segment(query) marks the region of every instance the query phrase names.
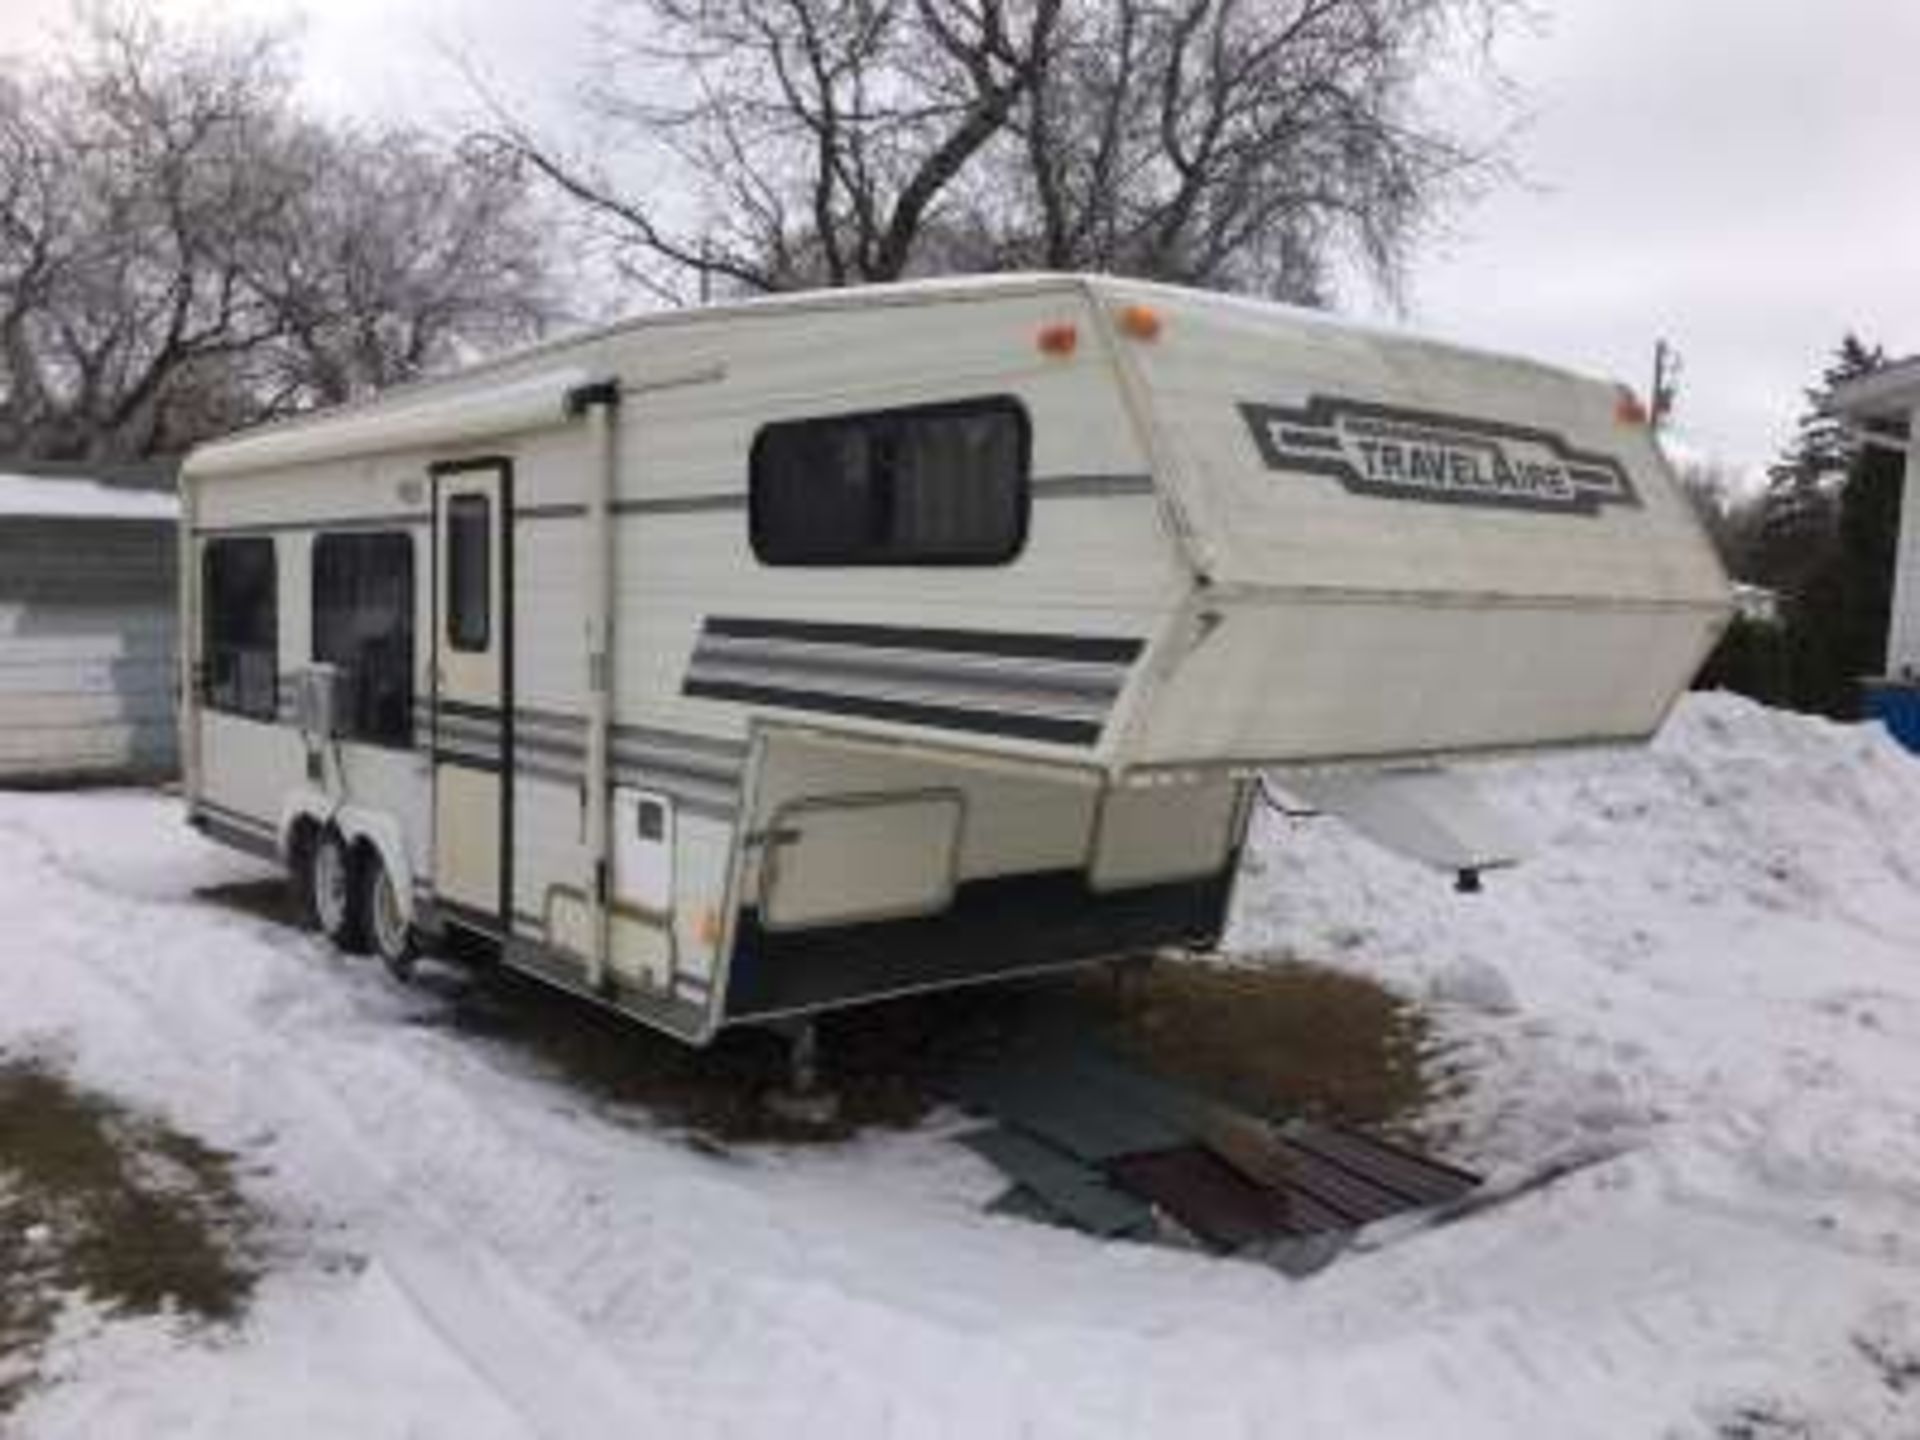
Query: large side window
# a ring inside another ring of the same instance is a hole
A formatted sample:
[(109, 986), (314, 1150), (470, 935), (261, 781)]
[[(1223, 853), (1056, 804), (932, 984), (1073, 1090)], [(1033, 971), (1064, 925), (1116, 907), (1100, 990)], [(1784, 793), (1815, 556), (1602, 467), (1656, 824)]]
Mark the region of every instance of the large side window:
[(447, 640), (456, 651), (482, 652), (489, 648), (491, 596), (491, 508), (488, 496), (481, 494), (459, 494), (449, 500), (447, 514)]
[(202, 555), (202, 702), (209, 708), (270, 721), (276, 718), (278, 685), (276, 555), (271, 537), (220, 538), (206, 543)]
[(381, 745), (410, 746), (413, 734), (414, 650), (414, 543), (404, 532), (326, 533), (315, 539), (312, 555), (313, 659), (339, 667), (343, 734)]
[(1030, 496), (1030, 428), (1024, 408), (1009, 396), (774, 424), (761, 429), (753, 446), (750, 477), (750, 536), (756, 558), (768, 565), (996, 565), (1011, 561), (1025, 544)]

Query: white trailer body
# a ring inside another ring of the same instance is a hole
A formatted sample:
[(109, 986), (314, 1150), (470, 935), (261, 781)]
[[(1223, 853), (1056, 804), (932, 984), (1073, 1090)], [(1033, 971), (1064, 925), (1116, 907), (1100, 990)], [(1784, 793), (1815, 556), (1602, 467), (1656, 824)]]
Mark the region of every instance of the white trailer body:
[[(1639, 741), (1655, 730), (1726, 622), (1727, 583), (1647, 432), (1612, 385), (1277, 307), (1097, 278), (1025, 276), (831, 293), (649, 317), (336, 412), (239, 436), (191, 456), (183, 475), (184, 754), (189, 812), (206, 832), (307, 868), (326, 837), (347, 875), (322, 869), (336, 929), (371, 925), (381, 949), (452, 924), (499, 940), (505, 960), (698, 1042), (727, 1025), (1213, 938), (1223, 922), (1253, 781), (1263, 767), (1395, 769), (1538, 747)], [(342, 713), (301, 724), (295, 697), (325, 690)]]

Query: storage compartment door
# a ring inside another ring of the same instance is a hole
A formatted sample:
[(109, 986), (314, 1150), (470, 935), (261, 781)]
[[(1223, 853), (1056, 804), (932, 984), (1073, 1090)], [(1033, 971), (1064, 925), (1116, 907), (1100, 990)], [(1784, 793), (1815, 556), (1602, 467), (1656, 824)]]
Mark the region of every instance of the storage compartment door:
[(613, 880), (610, 923), (611, 969), (624, 983), (661, 991), (670, 986), (674, 964), (674, 895), (675, 815), (670, 801), (657, 794), (624, 787), (614, 789), (612, 800)]
[(942, 791), (893, 796), (806, 799), (782, 807), (770, 829), (768, 857), (762, 871), (761, 919), (770, 931), (902, 918), (939, 912), (951, 905), (955, 887), (964, 804), (958, 793)]

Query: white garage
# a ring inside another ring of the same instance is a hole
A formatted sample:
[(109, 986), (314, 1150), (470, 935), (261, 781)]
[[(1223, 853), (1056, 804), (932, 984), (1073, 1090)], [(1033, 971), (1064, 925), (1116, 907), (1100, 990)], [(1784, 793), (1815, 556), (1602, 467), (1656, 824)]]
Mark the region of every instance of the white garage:
[(158, 777), (173, 773), (177, 754), (174, 705), (174, 589), (177, 504), (172, 489), (70, 473), (7, 473), (0, 465), (0, 785), (72, 783), (76, 781)]

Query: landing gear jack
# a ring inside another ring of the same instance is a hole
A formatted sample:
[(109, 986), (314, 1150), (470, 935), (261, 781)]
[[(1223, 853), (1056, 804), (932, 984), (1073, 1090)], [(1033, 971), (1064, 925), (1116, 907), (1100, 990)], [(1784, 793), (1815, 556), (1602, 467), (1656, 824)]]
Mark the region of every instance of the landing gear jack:
[(815, 1022), (801, 1019), (782, 1029), (789, 1043), (787, 1085), (767, 1092), (763, 1102), (771, 1115), (785, 1122), (811, 1129), (827, 1129), (840, 1118), (840, 1096), (821, 1085), (818, 1066), (818, 1040)]

